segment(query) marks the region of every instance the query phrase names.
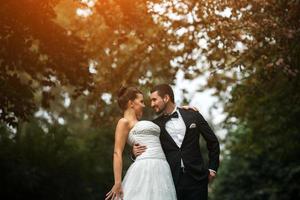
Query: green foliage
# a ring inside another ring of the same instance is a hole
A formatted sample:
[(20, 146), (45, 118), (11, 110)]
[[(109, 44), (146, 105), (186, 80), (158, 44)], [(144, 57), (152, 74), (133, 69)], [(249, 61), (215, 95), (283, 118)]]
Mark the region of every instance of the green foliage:
[[(24, 0), (12, 1), (1, 1), (0, 6), (1, 6), (0, 13), (1, 17), (0, 24), (2, 28), (0, 36), (0, 120), (5, 122), (11, 125), (16, 126), (18, 119), (28, 119), (35, 110), (38, 103), (34, 100), (34, 94), (43, 87), (50, 87), (66, 85), (71, 85), (77, 88), (76, 94), (85, 89), (90, 87), (90, 77), (87, 66), (87, 57), (85, 53), (84, 55), (82, 42), (78, 37), (68, 34), (68, 30), (64, 29), (54, 21), (56, 14), (53, 8), (57, 4), (57, 0), (34, 1)], [(42, 105), (46, 107), (49, 106), (49, 102), (55, 98), (49, 90), (42, 90)]]
[(0, 166), (1, 178), (0, 182), (1, 198), (6, 199), (91, 199), (96, 199), (103, 198), (113, 181), (112, 166), (112, 150), (113, 144), (112, 131), (109, 127), (100, 129), (87, 129), (85, 134), (80, 137), (76, 134), (69, 132), (68, 127), (56, 125), (48, 126), (40, 121), (22, 124), (15, 134), (11, 132), (1, 125), (0, 136)]
[[(226, 148), (227, 154), (225, 154), (218, 177), (214, 186), (213, 199), (237, 199), (270, 199), (274, 200), (279, 199), (296, 199), (300, 198), (299, 188), (300, 174), (300, 163), (298, 155), (300, 148), (300, 137), (299, 133), (300, 127), (298, 120), (300, 116), (299, 86), (300, 80), (298, 75), (292, 77), (281, 71), (271, 71), (259, 70), (246, 79), (235, 87), (232, 92), (232, 97), (225, 108), (229, 114), (227, 121), (227, 125), (231, 127), (230, 132), (227, 137)], [(239, 120), (231, 120), (234, 118)]]
[[(300, 23), (296, 24), (299, 13), (294, 10), (299, 8), (299, 1), (276, 1), (276, 5), (260, 1), (267, 6), (265, 12), (279, 13), (275, 18), (261, 20), (258, 24), (267, 24), (266, 28), (259, 26), (258, 33), (262, 30), (261, 37), (269, 35), (275, 39), (275, 43), (261, 43), (260, 49), (251, 48), (250, 56), (241, 56), (242, 63), (249, 62), (253, 64), (249, 67), (242, 65), (239, 71), (241, 76), (238, 82), (234, 82), (229, 98), (226, 103), (225, 110), (228, 114), (226, 125), (229, 131), (226, 141), (225, 151), (223, 153), (224, 158), (214, 185), (212, 195), (213, 199), (268, 199), (272, 200), (281, 199), (299, 199), (300, 195), (299, 190), (300, 173), (299, 168), (300, 164), (298, 154), (300, 147), (300, 128), (298, 120), (300, 116), (299, 69), (300, 64), (299, 59), (300, 48), (299, 43), (299, 31), (295, 31)], [(271, 20), (278, 26), (272, 28), (267, 25)], [(291, 19), (290, 24), (284, 19)], [(218, 81), (212, 80), (212, 85)]]
[(264, 155), (258, 155), (254, 153), (250, 156), (240, 155), (236, 155), (236, 152), (232, 152), (235, 153), (231, 156), (226, 157), (222, 163), (222, 166), (218, 174), (218, 178), (215, 183), (212, 194), (213, 199), (219, 200), (220, 199), (241, 199), (250, 200), (255, 199), (259, 200), (274, 199), (299, 199), (299, 184), (298, 184), (300, 176), (299, 163), (285, 163), (275, 159), (271, 159), (269, 156), (270, 152), (264, 152)]
[[(299, 164), (300, 164), (295, 152), (289, 152), (285, 154), (286, 158), (280, 158), (280, 155), (277, 155), (275, 151), (270, 150), (266, 147), (260, 145), (260, 149), (250, 147), (257, 142), (250, 142), (247, 139), (252, 133), (246, 131), (244, 127), (241, 126), (238, 131), (234, 132), (230, 139), (237, 142), (228, 147), (230, 152), (228, 155), (224, 155), (218, 175), (216, 180), (212, 187), (213, 191), (211, 194), (212, 198), (217, 200), (222, 199), (249, 199), (247, 200), (256, 199), (270, 199), (274, 200), (279, 199), (298, 199), (300, 196), (299, 189), (300, 171)], [(266, 144), (269, 140), (269, 137), (260, 136), (257, 140), (264, 140)], [(297, 150), (299, 151), (300, 146), (298, 142)], [(286, 145), (287, 149), (289, 144), (281, 144), (281, 146)], [(284, 134), (288, 137), (290, 135)]]

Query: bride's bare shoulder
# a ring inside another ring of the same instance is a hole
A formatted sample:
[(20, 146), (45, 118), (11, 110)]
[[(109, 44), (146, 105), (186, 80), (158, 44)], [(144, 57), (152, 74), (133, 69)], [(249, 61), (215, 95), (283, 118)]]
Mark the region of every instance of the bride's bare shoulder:
[(119, 119), (118, 124), (117, 122), (117, 127), (123, 127), (121, 128), (131, 129), (132, 123), (131, 121), (123, 117), (124, 118)]
[(129, 120), (123, 117), (124, 118), (120, 118), (117, 124), (117, 125), (128, 126), (129, 126), (130, 123)]

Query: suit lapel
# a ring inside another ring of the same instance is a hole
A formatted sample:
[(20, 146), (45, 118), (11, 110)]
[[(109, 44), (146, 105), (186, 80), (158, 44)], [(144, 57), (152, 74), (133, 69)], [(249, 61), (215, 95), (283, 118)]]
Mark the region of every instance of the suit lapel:
[(180, 113), (185, 124), (186, 128), (185, 134), (182, 142), (181, 147), (182, 147), (188, 135), (188, 133), (189, 127), (191, 122), (190, 121), (188, 113), (189, 115), (189, 113), (184, 110), (180, 108), (178, 108), (178, 110)]

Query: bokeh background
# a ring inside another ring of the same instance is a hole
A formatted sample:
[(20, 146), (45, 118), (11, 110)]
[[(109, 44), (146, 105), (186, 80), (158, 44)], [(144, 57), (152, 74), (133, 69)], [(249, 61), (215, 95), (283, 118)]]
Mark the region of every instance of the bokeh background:
[[(144, 90), (147, 106), (150, 86), (163, 82), (171, 84), (175, 91), (177, 104), (196, 106), (204, 115), (220, 139), (221, 145), (221, 162), (217, 177), (209, 186), (209, 199), (214, 200), (283, 200), (300, 199), (300, 163), (299, 159), (300, 141), (300, 77), (299, 73), (300, 51), (300, 4), (299, 0), (129, 0), (0, 0), (0, 198), (5, 200), (22, 199), (37, 199), (90, 200), (103, 199), (113, 184), (112, 157), (115, 125), (121, 114), (116, 103), (116, 93), (121, 85), (134, 85)], [(124, 173), (131, 162), (129, 158), (130, 147), (124, 151)], [(154, 113), (147, 107), (144, 119), (153, 119)], [(202, 146), (205, 153), (205, 142), (201, 140)]]

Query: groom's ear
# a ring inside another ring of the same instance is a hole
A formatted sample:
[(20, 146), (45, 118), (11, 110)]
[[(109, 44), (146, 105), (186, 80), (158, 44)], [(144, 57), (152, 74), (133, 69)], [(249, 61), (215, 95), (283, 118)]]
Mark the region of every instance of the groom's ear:
[(163, 99), (164, 103), (167, 103), (170, 99), (169, 95), (166, 94)]

